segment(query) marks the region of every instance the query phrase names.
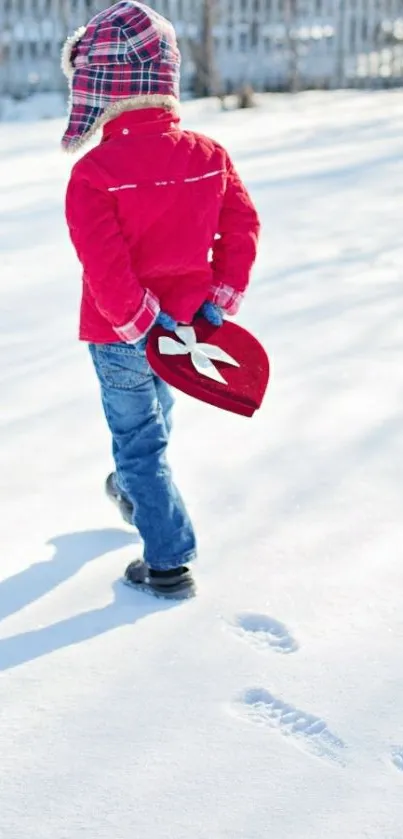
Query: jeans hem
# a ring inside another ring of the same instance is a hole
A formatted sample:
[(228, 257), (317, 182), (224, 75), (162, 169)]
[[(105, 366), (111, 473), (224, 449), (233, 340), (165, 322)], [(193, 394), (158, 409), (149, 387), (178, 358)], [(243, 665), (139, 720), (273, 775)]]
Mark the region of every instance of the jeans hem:
[(146, 563), (151, 570), (158, 571), (164, 571), (174, 569), (194, 562), (197, 558), (196, 550), (192, 550), (182, 555), (162, 560), (153, 560), (145, 559)]

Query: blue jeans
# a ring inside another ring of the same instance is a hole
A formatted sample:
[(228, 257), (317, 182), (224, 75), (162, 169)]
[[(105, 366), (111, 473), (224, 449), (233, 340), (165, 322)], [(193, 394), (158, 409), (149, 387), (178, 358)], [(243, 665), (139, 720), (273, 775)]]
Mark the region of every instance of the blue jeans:
[(173, 398), (167, 385), (152, 372), (145, 355), (146, 338), (135, 345), (118, 344), (90, 344), (89, 348), (100, 384), (104, 413), (113, 438), (113, 453), (119, 487), (132, 503), (134, 508), (133, 523), (137, 528), (144, 542), (144, 560), (153, 570), (165, 570), (178, 567), (192, 561), (196, 554), (196, 543), (193, 528), (180, 494), (173, 481), (166, 455), (170, 432)]

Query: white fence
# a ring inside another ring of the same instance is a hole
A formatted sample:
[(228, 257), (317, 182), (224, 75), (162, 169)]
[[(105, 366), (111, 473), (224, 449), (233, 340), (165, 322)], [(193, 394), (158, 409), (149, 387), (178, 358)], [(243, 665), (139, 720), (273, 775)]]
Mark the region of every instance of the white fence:
[[(286, 89), (290, 87), (385, 86), (403, 84), (403, 0), (213, 0), (215, 57), (219, 79), (223, 87), (228, 89), (249, 82), (259, 89)], [(64, 87), (59, 65), (60, 50), (65, 36), (101, 8), (108, 6), (108, 0), (0, 0), (0, 94), (23, 96), (34, 90), (58, 90)], [(192, 46), (201, 36), (201, 9), (203, 0), (149, 0), (150, 4), (173, 20), (176, 26), (183, 55), (183, 84), (185, 89), (191, 89), (195, 72)]]

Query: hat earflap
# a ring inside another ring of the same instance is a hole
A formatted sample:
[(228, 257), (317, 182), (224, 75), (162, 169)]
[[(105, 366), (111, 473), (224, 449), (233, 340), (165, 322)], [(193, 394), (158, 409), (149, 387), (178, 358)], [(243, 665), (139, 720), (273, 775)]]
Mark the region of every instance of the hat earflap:
[[(83, 135), (69, 141), (62, 140), (62, 150), (67, 153), (75, 153), (81, 149), (94, 135), (100, 129), (108, 122), (126, 112), (148, 108), (166, 109), (168, 111), (172, 111), (176, 116), (180, 116), (180, 103), (174, 96), (161, 94), (148, 94), (146, 95), (134, 96), (111, 103), (105, 106), (102, 111)], [(69, 106), (70, 116), (74, 106), (73, 101), (73, 93), (71, 93)]]
[(61, 67), (64, 74), (68, 80), (72, 79), (75, 69), (72, 60), (72, 53), (74, 48), (84, 36), (86, 32), (86, 26), (80, 26), (73, 35), (68, 37), (62, 49), (61, 58)]

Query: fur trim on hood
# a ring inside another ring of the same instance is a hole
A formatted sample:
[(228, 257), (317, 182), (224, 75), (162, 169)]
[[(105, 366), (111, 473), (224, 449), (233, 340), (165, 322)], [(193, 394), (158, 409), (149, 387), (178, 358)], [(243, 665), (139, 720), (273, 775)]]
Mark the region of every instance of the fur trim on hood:
[(70, 82), (73, 77), (74, 71), (74, 68), (71, 58), (73, 49), (78, 42), (83, 38), (86, 32), (86, 26), (81, 26), (74, 34), (68, 37), (62, 49), (61, 56), (61, 68), (65, 76)]

